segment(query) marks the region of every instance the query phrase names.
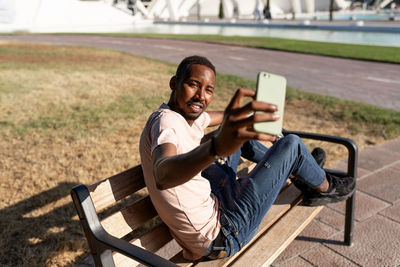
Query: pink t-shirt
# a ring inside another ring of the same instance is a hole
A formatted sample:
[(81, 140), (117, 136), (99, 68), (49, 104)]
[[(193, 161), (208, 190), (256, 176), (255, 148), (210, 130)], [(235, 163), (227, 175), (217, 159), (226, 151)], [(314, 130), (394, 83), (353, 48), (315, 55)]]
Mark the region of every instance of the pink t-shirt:
[(199, 146), (201, 140), (204, 135), (204, 129), (209, 125), (210, 119), (209, 115), (205, 112), (190, 126), (186, 121), (183, 116), (176, 112), (171, 110), (165, 103), (161, 107), (150, 116), (142, 133), (140, 141), (140, 156), (146, 184), (152, 201), (161, 218), (169, 228), (176, 241), (182, 246), (184, 257), (191, 260), (198, 259), (203, 256), (206, 249), (218, 234), (220, 229), (218, 205), (218, 200), (211, 192), (210, 184), (207, 179), (203, 178), (200, 173), (187, 182), (178, 186), (164, 190), (157, 189), (152, 167), (152, 153), (155, 148), (162, 144), (169, 143), (176, 146), (178, 154), (182, 154), (190, 151)]

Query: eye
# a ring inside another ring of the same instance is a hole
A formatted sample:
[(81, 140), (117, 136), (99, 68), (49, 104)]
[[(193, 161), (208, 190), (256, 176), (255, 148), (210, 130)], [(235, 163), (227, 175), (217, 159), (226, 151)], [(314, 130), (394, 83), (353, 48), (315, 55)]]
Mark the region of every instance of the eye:
[(214, 88), (208, 87), (206, 89), (207, 93), (213, 94), (214, 90)]
[(189, 86), (194, 88), (198, 88), (200, 86), (198, 84), (194, 82), (190, 82), (189, 85)]

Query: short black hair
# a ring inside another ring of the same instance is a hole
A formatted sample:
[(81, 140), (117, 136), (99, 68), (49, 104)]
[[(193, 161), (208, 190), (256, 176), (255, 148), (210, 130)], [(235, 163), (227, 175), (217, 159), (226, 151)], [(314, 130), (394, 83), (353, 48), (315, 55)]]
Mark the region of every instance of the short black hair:
[(182, 60), (178, 67), (175, 75), (178, 81), (178, 83), (180, 83), (186, 79), (191, 72), (191, 66), (194, 64), (203, 65), (208, 67), (212, 70), (213, 70), (215, 77), (216, 75), (216, 71), (215, 67), (206, 57), (195, 55), (184, 58), (183, 60)]

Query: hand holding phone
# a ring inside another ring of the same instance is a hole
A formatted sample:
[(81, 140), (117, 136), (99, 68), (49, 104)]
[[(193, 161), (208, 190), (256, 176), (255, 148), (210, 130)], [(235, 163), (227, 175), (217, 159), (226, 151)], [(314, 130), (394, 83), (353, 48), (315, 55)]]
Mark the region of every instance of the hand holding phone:
[(277, 75), (265, 72), (260, 72), (257, 77), (256, 96), (256, 100), (274, 104), (278, 107), (278, 111), (276, 113), (280, 115), (279, 120), (266, 122), (255, 123), (253, 127), (255, 131), (266, 133), (275, 136), (281, 136), (282, 134), (283, 119), (285, 98), (286, 92), (286, 79), (282, 76)]

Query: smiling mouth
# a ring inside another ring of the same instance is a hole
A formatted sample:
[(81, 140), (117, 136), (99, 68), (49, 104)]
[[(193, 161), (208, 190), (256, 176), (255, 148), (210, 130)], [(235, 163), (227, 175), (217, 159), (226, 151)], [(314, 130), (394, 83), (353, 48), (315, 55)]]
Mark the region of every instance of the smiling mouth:
[(199, 102), (190, 102), (189, 104), (188, 102), (188, 107), (194, 112), (196, 113), (204, 111), (203, 110), (204, 104), (203, 104)]

